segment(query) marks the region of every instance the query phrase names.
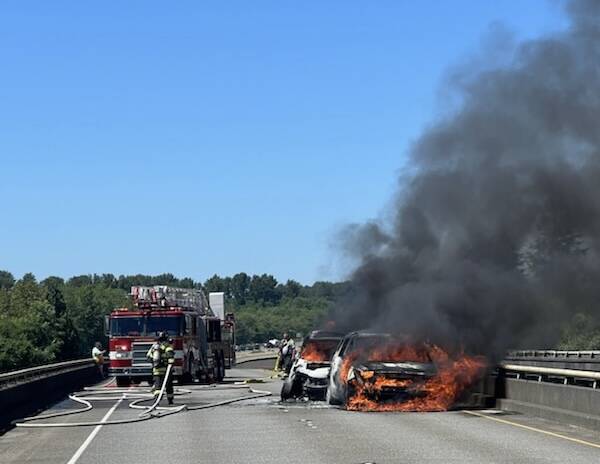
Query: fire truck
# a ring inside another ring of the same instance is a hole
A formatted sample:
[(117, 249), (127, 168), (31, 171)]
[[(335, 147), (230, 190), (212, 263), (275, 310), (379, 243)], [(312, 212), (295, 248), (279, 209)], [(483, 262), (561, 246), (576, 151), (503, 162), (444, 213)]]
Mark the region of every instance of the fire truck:
[(152, 364), (146, 355), (159, 332), (166, 332), (172, 338), (175, 355), (174, 371), (175, 380), (181, 383), (188, 383), (196, 380), (209, 382), (222, 380), (225, 375), (225, 369), (235, 365), (235, 320), (232, 314), (224, 314), (224, 293), (209, 294), (210, 305), (201, 289), (186, 289), (160, 285), (151, 287), (137, 286), (131, 288), (131, 308), (118, 308), (106, 317), (106, 330), (109, 341), (109, 374), (116, 377), (117, 386), (126, 386), (132, 383), (136, 384), (144, 380), (150, 381), (152, 377)]

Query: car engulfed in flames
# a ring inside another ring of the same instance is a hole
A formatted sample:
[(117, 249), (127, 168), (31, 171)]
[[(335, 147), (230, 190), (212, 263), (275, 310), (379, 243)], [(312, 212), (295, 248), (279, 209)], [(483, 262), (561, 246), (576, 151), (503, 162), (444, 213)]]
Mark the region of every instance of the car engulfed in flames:
[(284, 401), (288, 399), (305, 397), (311, 400), (322, 400), (325, 396), (329, 374), (331, 356), (342, 336), (334, 332), (314, 331), (304, 339), (301, 349), (290, 370), (289, 374), (284, 380), (281, 391), (281, 399)]
[(317, 363), (321, 363), (328, 364), (331, 356), (331, 351), (332, 349), (330, 344), (326, 345), (313, 341), (311, 341), (304, 344), (300, 353), (300, 357), (308, 362)]
[(396, 340), (387, 335), (372, 335), (362, 338), (360, 333), (354, 335), (357, 339), (348, 343), (353, 348), (344, 352), (337, 352), (339, 369), (331, 375), (329, 389), (330, 404), (343, 404), (348, 410), (363, 411), (447, 411), (475, 381), (479, 379), (486, 365), (485, 361), (482, 357), (468, 356), (462, 353), (452, 357), (439, 347), (421, 343), (410, 343)]

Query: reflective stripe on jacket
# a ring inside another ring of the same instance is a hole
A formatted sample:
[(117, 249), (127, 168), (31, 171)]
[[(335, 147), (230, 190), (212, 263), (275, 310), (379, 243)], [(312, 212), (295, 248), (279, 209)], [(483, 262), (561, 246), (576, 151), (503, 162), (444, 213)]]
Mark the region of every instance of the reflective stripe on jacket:
[[(147, 358), (151, 359), (153, 363), (153, 375), (165, 375), (166, 371), (167, 364), (174, 364), (174, 350), (172, 346), (168, 343), (159, 343), (157, 342), (151, 346), (147, 353)], [(158, 352), (159, 356), (155, 356), (156, 352)]]

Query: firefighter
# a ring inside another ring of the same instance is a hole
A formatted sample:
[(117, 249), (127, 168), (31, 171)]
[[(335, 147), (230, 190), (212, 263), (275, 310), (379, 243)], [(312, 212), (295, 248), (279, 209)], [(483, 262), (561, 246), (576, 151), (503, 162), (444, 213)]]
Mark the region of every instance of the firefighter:
[(92, 349), (92, 357), (94, 361), (98, 368), (100, 374), (102, 378), (105, 378), (104, 367), (104, 358), (105, 350), (100, 349), (102, 348), (101, 342), (97, 341)]
[(285, 333), (282, 340), (280, 350), (281, 361), (280, 362), (281, 367), (285, 374), (289, 374), (293, 361), (294, 354), (295, 348), (295, 343), (293, 339), (286, 333)]
[[(152, 389), (154, 396), (158, 396), (166, 375), (167, 365), (174, 365), (174, 351), (172, 341), (165, 332), (160, 332), (155, 342), (150, 348), (146, 356), (152, 360), (153, 368), (153, 385)], [(173, 375), (171, 372), (166, 384), (166, 391), (168, 404), (173, 404), (174, 395), (173, 384)]]

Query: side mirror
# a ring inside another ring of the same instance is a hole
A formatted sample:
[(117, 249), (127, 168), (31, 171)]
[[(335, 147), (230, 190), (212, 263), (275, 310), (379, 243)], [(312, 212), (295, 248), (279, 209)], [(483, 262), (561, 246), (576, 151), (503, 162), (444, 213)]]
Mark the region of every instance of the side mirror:
[(105, 315), (104, 318), (104, 332), (107, 337), (110, 335), (110, 317), (109, 315)]

